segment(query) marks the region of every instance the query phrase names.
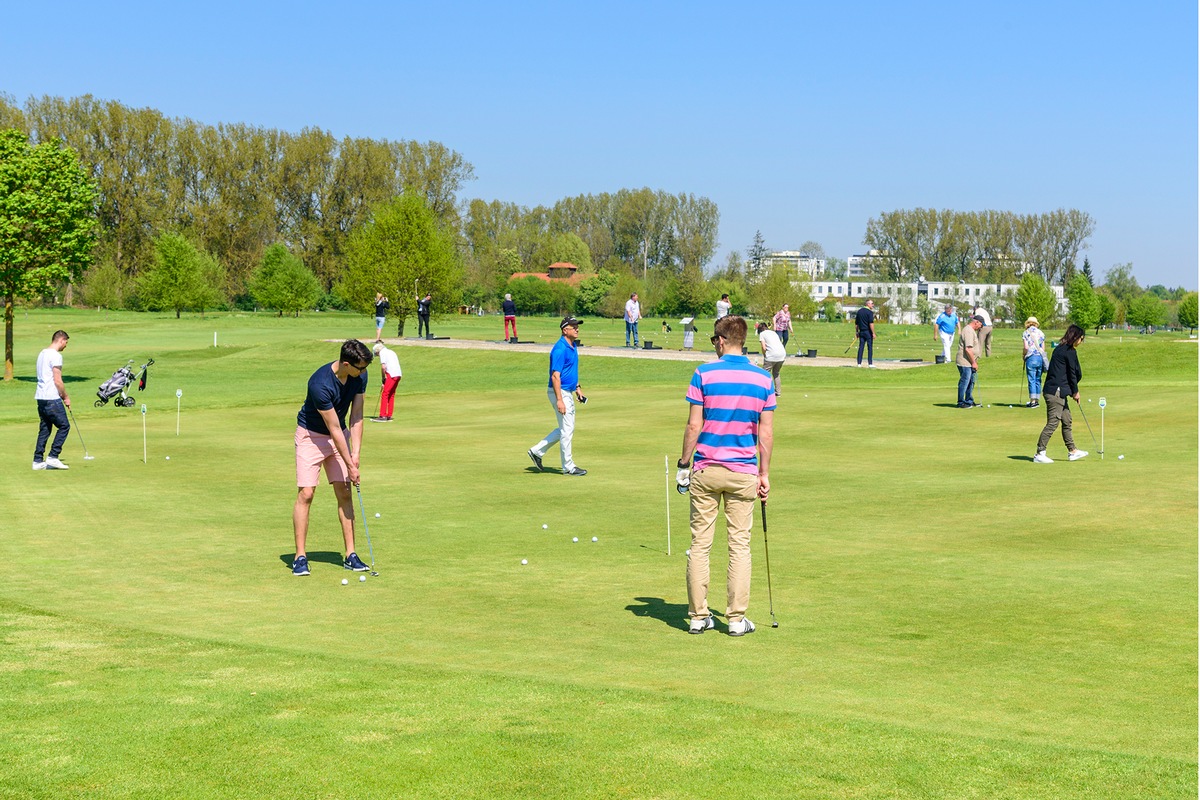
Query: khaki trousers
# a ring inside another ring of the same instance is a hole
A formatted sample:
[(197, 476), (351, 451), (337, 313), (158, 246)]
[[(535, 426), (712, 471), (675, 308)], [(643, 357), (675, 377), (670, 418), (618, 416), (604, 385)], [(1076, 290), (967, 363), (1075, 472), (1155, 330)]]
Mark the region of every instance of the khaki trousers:
[(734, 472), (719, 466), (710, 466), (691, 475), (691, 550), (687, 563), (687, 582), (690, 618), (695, 619), (710, 616), (708, 601), (710, 551), (713, 544), (719, 504), (724, 501), (729, 554), (727, 586), (726, 622), (735, 622), (742, 619), (748, 609), (751, 579), (751, 558), (750, 545), (754, 503), (757, 495), (757, 475)]
[(1074, 452), (1076, 448), (1072, 433), (1072, 419), (1068, 403), (1069, 398), (1060, 396), (1057, 389), (1054, 394), (1043, 394), (1047, 413), (1047, 422), (1039, 438), (1037, 446), (1037, 452), (1044, 452), (1055, 430), (1061, 423), (1063, 440), (1069, 452)]

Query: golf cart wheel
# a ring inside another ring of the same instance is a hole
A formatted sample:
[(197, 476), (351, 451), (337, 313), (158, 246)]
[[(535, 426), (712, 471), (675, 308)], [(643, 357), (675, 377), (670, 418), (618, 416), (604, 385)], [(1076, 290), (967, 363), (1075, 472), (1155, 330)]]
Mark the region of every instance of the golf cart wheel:
[(101, 407), (105, 405), (106, 401), (102, 400), (98, 400), (94, 402), (94, 406), (97, 407)]
[(134, 398), (126, 398), (118, 404), (124, 407), (132, 407), (134, 404)]

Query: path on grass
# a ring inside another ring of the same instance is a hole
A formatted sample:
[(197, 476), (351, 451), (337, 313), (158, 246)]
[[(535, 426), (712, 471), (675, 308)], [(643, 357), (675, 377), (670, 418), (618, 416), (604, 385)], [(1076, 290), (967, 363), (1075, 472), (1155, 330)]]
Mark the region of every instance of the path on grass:
[[(520, 352), (549, 353), (554, 343), (510, 344), (506, 342), (464, 339), (439, 339), (429, 340), (412, 337), (400, 338), (393, 337), (381, 340), (390, 346), (419, 347)], [(710, 350), (645, 350), (619, 346), (585, 345), (580, 350), (581, 356), (617, 357), (647, 360), (660, 360), (694, 362), (705, 362), (715, 359), (715, 354)], [(785, 366), (829, 367), (856, 367), (855, 358), (818, 356), (812, 358), (793, 356), (788, 357)], [(874, 368), (892, 370), (934, 365), (929, 361), (903, 361), (875, 359)]]

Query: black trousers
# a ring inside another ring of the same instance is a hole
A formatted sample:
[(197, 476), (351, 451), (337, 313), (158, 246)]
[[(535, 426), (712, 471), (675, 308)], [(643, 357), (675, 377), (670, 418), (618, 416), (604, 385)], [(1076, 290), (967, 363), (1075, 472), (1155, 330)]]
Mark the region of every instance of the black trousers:
[(70, 427), (65, 406), (61, 399), (47, 400), (38, 399), (37, 403), (39, 419), (39, 431), (34, 456), (34, 462), (44, 461), (43, 457), (52, 427), (58, 429), (49, 452), (49, 457), (58, 459), (69, 433)]
[(422, 328), (424, 331), (424, 335), (428, 336), (431, 335), (429, 324), (429, 316), (418, 314), (418, 337), (422, 337)]

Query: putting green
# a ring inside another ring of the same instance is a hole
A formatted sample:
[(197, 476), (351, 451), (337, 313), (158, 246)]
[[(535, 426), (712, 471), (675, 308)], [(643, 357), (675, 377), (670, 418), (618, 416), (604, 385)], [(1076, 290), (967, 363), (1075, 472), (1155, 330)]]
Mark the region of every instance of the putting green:
[[(1004, 329), (980, 370), (979, 410), (952, 409), (958, 373), (950, 364), (896, 372), (788, 367), (780, 403), (770, 513), (771, 578), (779, 629), (770, 629), (760, 528), (754, 542), (753, 637), (686, 636), (687, 503), (668, 487), (664, 458), (676, 459), (687, 410), (682, 398), (693, 364), (584, 356), (580, 372), (591, 401), (580, 413), (575, 448), (585, 479), (533, 472), (524, 451), (552, 427), (544, 354), (404, 347), (394, 423), (366, 425), (362, 490), (379, 577), (345, 586), (332, 491), (318, 490), (309, 542), (312, 576), (290, 576), (293, 422), (308, 375), (338, 352), (327, 340), (374, 333), (370, 318), (336, 314), (286, 320), (256, 314), (196, 318), (34, 309), (17, 315), (17, 380), (0, 387), (6, 578), (0, 585), (0, 796), (377, 797), (1181, 797), (1196, 796), (1197, 377), (1195, 344), (1104, 332), (1082, 346), (1084, 411), (1098, 439), (1105, 396), (1103, 461), (1077, 413), (1075, 438), (1092, 456), (1070, 464), (1056, 435), (1050, 466), (1029, 462), (1045, 413), (1021, 408), (1018, 332)], [(57, 326), (72, 333), (64, 364), (78, 428), (95, 460), (85, 462), (75, 430), (64, 453), (69, 472), (33, 472), (33, 359)], [(91, 407), (94, 389), (128, 358), (157, 360), (136, 408)], [(898, 357), (933, 357), (928, 329), (884, 329), (880, 344)], [(498, 340), (498, 317), (435, 319), (435, 334)], [(805, 325), (794, 338), (826, 352), (848, 341), (847, 326)], [(624, 338), (620, 322), (588, 320), (585, 341)], [(711, 605), (723, 611), (723, 534), (718, 533)], [(553, 341), (555, 321), (522, 318), (522, 338)]]

